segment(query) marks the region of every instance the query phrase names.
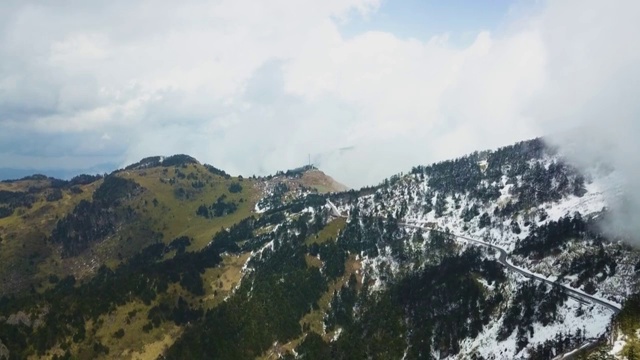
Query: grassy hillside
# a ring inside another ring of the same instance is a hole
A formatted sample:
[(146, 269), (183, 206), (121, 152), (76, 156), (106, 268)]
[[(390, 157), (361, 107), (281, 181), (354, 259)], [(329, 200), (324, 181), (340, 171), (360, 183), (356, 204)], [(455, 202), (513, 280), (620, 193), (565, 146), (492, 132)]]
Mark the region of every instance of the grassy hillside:
[[(135, 181), (148, 190), (132, 202), (133, 207), (140, 210), (153, 231), (163, 234), (163, 240), (168, 241), (180, 236), (189, 236), (195, 240), (189, 249), (194, 250), (202, 248), (210, 241), (212, 236), (222, 228), (226, 228), (251, 214), (260, 195), (255, 186), (255, 180), (235, 177), (225, 177), (212, 174), (203, 166), (196, 164), (186, 166), (167, 168), (167, 167), (127, 171), (120, 172), (119, 176)], [(228, 215), (209, 219), (196, 215), (197, 208), (202, 205), (210, 205), (216, 202), (222, 196), (226, 196), (225, 201), (236, 203), (238, 207), (236, 211)], [(243, 189), (235, 193), (228, 190), (232, 184), (239, 184)]]
[[(2, 294), (26, 290), (32, 285), (41, 290), (47, 288), (49, 276), (54, 275), (60, 278), (71, 274), (80, 279), (90, 275), (102, 264), (114, 267), (147, 245), (156, 241), (168, 241), (180, 236), (188, 236), (194, 239), (188, 250), (195, 250), (203, 248), (219, 230), (228, 227), (250, 215), (259, 196), (254, 180), (246, 180), (212, 173), (204, 166), (197, 163), (170, 167), (158, 167), (117, 172), (114, 176), (131, 180), (140, 186), (141, 190), (107, 210), (115, 213), (130, 209), (117, 224), (117, 229), (103, 239), (93, 240), (88, 248), (73, 256), (65, 256), (59, 243), (48, 241), (58, 222), (73, 212), (82, 200), (91, 202), (95, 192), (103, 183), (102, 178), (90, 184), (61, 188), (61, 199), (46, 199), (55, 190), (50, 179), (0, 183), (0, 189), (17, 194), (26, 193), (29, 197), (28, 206), (17, 206), (10, 215), (0, 219), (0, 274)], [(237, 210), (227, 215), (208, 219), (195, 215), (199, 205), (211, 205), (222, 196), (226, 197), (225, 202), (237, 204)], [(242, 190), (231, 193), (228, 188), (233, 184), (241, 184)]]
[[(130, 180), (138, 184), (141, 190), (125, 198), (115, 206), (110, 206), (107, 213), (122, 213), (128, 210), (114, 226), (118, 228), (101, 239), (91, 239), (89, 246), (73, 256), (66, 256), (59, 242), (49, 241), (58, 223), (70, 215), (82, 201), (92, 202), (95, 191), (103, 185), (104, 179), (98, 178), (89, 183), (69, 184), (58, 180), (37, 176), (15, 181), (0, 183), (0, 207), (6, 212), (0, 219), (0, 295), (28, 290), (33, 286), (40, 291), (50, 287), (49, 277), (53, 275), (60, 278), (73, 274), (78, 280), (89, 276), (103, 263), (113, 268), (145, 246), (156, 241), (167, 242), (179, 236), (187, 236), (194, 239), (187, 250), (192, 251), (203, 248), (220, 229), (226, 228), (251, 215), (264, 189), (274, 183), (284, 181), (302, 184), (302, 179), (288, 179), (281, 177), (266, 179), (245, 179), (229, 176), (217, 169), (194, 162), (176, 163), (171, 166), (135, 167), (115, 173), (114, 176)], [(223, 204), (234, 204), (234, 211), (218, 216), (205, 217), (197, 215), (198, 207), (215, 205), (222, 198)], [(326, 184), (331, 180), (324, 180), (316, 175), (317, 180)], [(313, 186), (312, 182), (305, 178), (304, 185)], [(292, 191), (301, 187), (292, 185)]]
[(46, 199), (53, 192), (52, 181), (48, 179), (42, 180), (28, 180), (10, 183), (6, 182), (0, 182), (0, 190), (15, 193), (27, 193), (31, 198), (27, 206), (17, 206), (10, 215), (0, 219), (0, 294), (13, 292), (27, 289), (32, 285), (46, 286), (45, 281), (52, 274), (63, 275), (78, 267), (76, 263), (84, 261), (64, 262), (55, 248), (49, 244), (45, 240), (54, 228), (58, 220), (73, 210), (80, 201), (90, 199), (96, 188), (101, 184), (101, 180), (88, 184), (61, 189), (61, 198), (56, 200)]
[[(0, 349), (9, 348), (12, 358), (108, 358), (155, 359), (179, 338), (190, 321), (202, 315), (203, 311), (217, 308), (239, 287), (245, 274), (243, 270), (263, 238), (272, 237), (285, 210), (274, 210), (264, 214), (255, 213), (256, 204), (279, 184), (285, 184), (278, 200), (287, 210), (290, 203), (297, 204), (292, 212), (299, 212), (308, 202), (295, 200), (308, 193), (338, 190), (333, 180), (315, 169), (310, 177), (306, 171), (261, 178), (234, 177), (184, 155), (167, 158), (149, 158), (107, 176), (85, 177), (64, 181), (38, 176), (0, 183), (0, 295), (12, 295), (0, 298)], [(321, 231), (309, 234), (309, 242), (324, 242), (336, 237), (345, 224), (339, 219)], [(243, 229), (249, 229), (257, 238), (247, 237)]]

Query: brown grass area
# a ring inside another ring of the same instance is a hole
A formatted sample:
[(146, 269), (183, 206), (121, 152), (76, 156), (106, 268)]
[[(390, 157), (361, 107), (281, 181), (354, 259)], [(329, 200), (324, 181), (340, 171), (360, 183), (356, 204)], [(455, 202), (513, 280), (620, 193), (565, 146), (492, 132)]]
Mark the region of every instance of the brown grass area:
[(218, 267), (205, 270), (205, 272), (202, 277), (205, 285), (205, 296), (206, 306), (210, 308), (214, 307), (224, 300), (224, 299), (240, 282), (243, 276), (242, 269), (251, 254), (250, 251), (236, 256), (224, 256), (222, 265)]
[[(336, 192), (348, 190), (348, 187), (341, 184), (319, 170), (312, 170), (305, 172), (299, 177), (287, 177), (280, 175), (267, 180), (265, 179), (255, 182), (255, 188), (258, 194), (264, 193), (265, 189), (271, 188), (280, 183), (286, 184), (290, 191), (284, 197), (285, 200), (290, 200), (295, 197), (294, 192), (304, 187), (320, 193)], [(256, 203), (259, 199), (255, 199)]]
[(47, 179), (42, 180), (23, 180), (7, 182), (0, 182), (0, 190), (14, 191), (18, 191), (27, 192), (31, 188), (45, 188), (50, 187), (51, 181)]
[[(178, 284), (170, 284), (167, 293), (160, 295), (154, 304), (147, 306), (139, 302), (131, 303), (119, 308), (107, 316), (101, 317), (102, 323), (95, 336), (111, 349), (110, 355), (117, 354), (122, 358), (133, 359), (155, 359), (167, 349), (181, 334), (184, 328), (176, 326), (171, 322), (163, 323), (159, 329), (153, 329), (148, 335), (141, 331), (141, 327), (148, 322), (146, 316), (149, 310), (155, 303), (164, 302), (173, 303), (173, 299), (181, 297), (191, 304), (197, 306), (201, 300), (205, 302), (205, 307), (210, 309), (221, 303), (226, 295), (238, 284), (242, 277), (241, 269), (251, 253), (244, 253), (237, 256), (224, 256), (221, 264), (214, 268), (206, 269), (203, 278), (206, 294), (202, 297), (197, 297), (181, 288)], [(114, 339), (112, 334), (122, 327), (125, 331), (125, 336), (121, 339)], [(128, 313), (137, 310), (136, 315), (128, 320), (131, 324), (127, 324)]]
[(321, 244), (332, 239), (335, 240), (340, 232), (346, 225), (346, 219), (342, 218), (336, 218), (327, 224), (321, 231), (316, 234), (310, 236), (305, 240), (305, 244), (309, 245), (315, 243)]
[(305, 261), (308, 267), (312, 267), (321, 268), (322, 266), (322, 261), (316, 257), (312, 256), (308, 254), (305, 254)]
[(131, 353), (129, 358), (133, 360), (153, 360), (157, 359), (161, 355), (174, 343), (177, 338), (179, 338), (182, 331), (182, 329), (176, 326), (167, 332), (162, 339), (155, 342), (145, 344), (143, 349), (139, 352), (135, 352)]
[[(95, 331), (94, 338), (110, 348), (109, 356), (120, 356), (127, 359), (128, 354), (137, 352), (144, 353), (147, 345), (156, 343), (165, 340), (166, 334), (175, 334), (181, 330), (171, 322), (164, 323), (158, 328), (154, 328), (150, 332), (146, 333), (142, 331), (142, 327), (148, 322), (147, 315), (148, 311), (154, 304), (147, 306), (137, 300), (118, 307), (112, 312), (106, 315), (101, 316), (93, 329)], [(114, 338), (114, 333), (120, 329), (124, 329), (124, 335), (121, 339)]]
[[(80, 186), (78, 187), (84, 191), (79, 194), (75, 194), (68, 190), (62, 190), (63, 198), (57, 201), (49, 202), (45, 201), (45, 195), (43, 192), (36, 194), (36, 200), (30, 208), (20, 208), (15, 211), (13, 215), (0, 220), (0, 229), (12, 230), (17, 232), (27, 230), (32, 230), (36, 229), (47, 233), (51, 231), (55, 226), (57, 219), (67, 214), (83, 199), (90, 199), (94, 191), (103, 181), (98, 181), (91, 184)], [(0, 183), (0, 190), (23, 191), (22, 187), (27, 186), (21, 182), (8, 184), (6, 183)]]
[(280, 359), (284, 354), (291, 353), (305, 338), (307, 334), (303, 334), (303, 335), (299, 337), (284, 344), (279, 344), (277, 343), (264, 353), (260, 356), (255, 359), (259, 360), (273, 360)]
[[(146, 333), (141, 330), (142, 326), (147, 323), (147, 312), (154, 304), (147, 306), (137, 300), (118, 307), (110, 313), (100, 317), (97, 322), (87, 321), (85, 325), (87, 337), (82, 343), (76, 344), (68, 337), (67, 342), (71, 344), (69, 349), (75, 358), (82, 359), (94, 358), (95, 355), (90, 350), (96, 340), (109, 348), (109, 355), (101, 354), (100, 359), (156, 359), (181, 336), (183, 329), (170, 322), (163, 323), (159, 328), (155, 328)], [(44, 356), (36, 357), (32, 355), (31, 359), (50, 359), (55, 355), (61, 356), (66, 352), (57, 345)], [(118, 340), (113, 334), (120, 329), (124, 329), (124, 336)]]
[(349, 189), (348, 187), (336, 181), (332, 178), (319, 170), (312, 170), (304, 173), (301, 178), (300, 183), (305, 186), (316, 189), (320, 193), (336, 192), (345, 191)]
[[(57, 247), (45, 242), (59, 219), (70, 213), (79, 202), (84, 199), (90, 199), (94, 191), (101, 182), (101, 181), (79, 187), (84, 191), (79, 194), (72, 193), (68, 190), (62, 190), (63, 198), (57, 201), (46, 202), (44, 192), (36, 193), (36, 200), (30, 208), (18, 208), (11, 216), (0, 219), (0, 282), (0, 293), (18, 291), (34, 284), (38, 290), (44, 290), (48, 285), (46, 281), (49, 275), (54, 274), (63, 277), (72, 273), (69, 269), (67, 262), (60, 258)], [(13, 183), (0, 183), (0, 189), (15, 191), (24, 191), (23, 187), (28, 187), (37, 182), (31, 181)], [(50, 182), (38, 181), (40, 187)]]
[[(158, 328), (154, 328), (148, 333), (142, 332), (142, 327), (148, 322), (147, 315), (150, 308), (160, 303), (174, 304), (176, 298), (181, 297), (193, 306), (199, 306), (203, 300), (205, 308), (211, 309), (221, 303), (226, 295), (238, 284), (242, 277), (241, 270), (251, 253), (244, 253), (237, 256), (224, 256), (221, 264), (214, 268), (206, 269), (202, 276), (205, 284), (205, 296), (197, 297), (185, 290), (176, 283), (170, 284), (166, 293), (160, 294), (156, 300), (150, 305), (145, 305), (139, 301), (131, 302), (117, 308), (109, 314), (101, 316), (96, 324), (87, 323), (87, 333), (94, 333), (93, 338), (110, 348), (109, 357), (113, 357), (129, 359), (155, 359), (174, 343), (183, 331), (182, 327), (177, 326), (170, 321), (164, 323)], [(116, 339), (113, 335), (118, 329), (123, 329), (125, 333), (124, 338)], [(82, 344), (82, 348), (87, 348), (86, 344)], [(79, 351), (79, 347), (74, 350)]]

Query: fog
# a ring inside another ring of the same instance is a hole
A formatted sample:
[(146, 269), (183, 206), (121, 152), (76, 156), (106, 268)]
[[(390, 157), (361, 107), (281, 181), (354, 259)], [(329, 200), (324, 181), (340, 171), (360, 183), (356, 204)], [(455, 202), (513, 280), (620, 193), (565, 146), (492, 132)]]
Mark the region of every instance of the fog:
[[(366, 18), (381, 10), (378, 0), (312, 1), (281, 0), (268, 7), (248, 0), (207, 2), (201, 0), (114, 2), (100, 3), (68, 0), (50, 4), (39, 1), (7, 1), (0, 6), (0, 168), (38, 168), (79, 169), (107, 163), (125, 165), (151, 155), (189, 154), (234, 174), (265, 174), (306, 164), (308, 153), (318, 167), (350, 187), (376, 184), (388, 176), (417, 166), (546, 134), (583, 168), (598, 161), (614, 165), (623, 177), (627, 192), (612, 228), (637, 224), (631, 216), (638, 213), (638, 115), (640, 41), (640, 3), (633, 1), (583, 1), (515, 2), (500, 24), (465, 35), (468, 42), (456, 42), (447, 32), (409, 37), (366, 27)], [(343, 24), (364, 19), (365, 31), (344, 35)], [(559, 142), (557, 133), (571, 138)], [(637, 229), (625, 227), (627, 235)]]
[[(547, 78), (544, 90), (532, 100), (531, 113), (544, 131), (549, 142), (560, 147), (561, 151), (567, 155), (571, 162), (587, 173), (593, 172), (595, 168), (616, 170), (622, 197), (617, 191), (609, 192), (608, 202), (613, 213), (605, 227), (609, 234), (628, 238), (637, 243), (640, 239), (640, 222), (638, 218), (640, 211), (640, 143), (637, 138), (640, 133), (640, 104), (637, 100), (640, 89), (640, 44), (635, 38), (639, 31), (640, 4), (636, 2), (621, 2), (605, 3), (594, 1), (582, 3), (584, 8), (577, 12), (565, 2), (553, 2), (540, 20), (547, 51)], [(573, 13), (572, 21), (567, 23), (560, 13)]]

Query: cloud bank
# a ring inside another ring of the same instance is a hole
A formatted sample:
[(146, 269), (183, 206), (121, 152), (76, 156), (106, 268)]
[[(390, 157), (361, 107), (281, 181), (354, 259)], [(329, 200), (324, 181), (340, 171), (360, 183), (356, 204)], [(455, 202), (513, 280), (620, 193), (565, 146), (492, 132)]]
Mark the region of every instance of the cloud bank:
[(0, 167), (89, 167), (97, 163), (113, 162), (122, 165), (156, 154), (186, 153), (233, 173), (247, 175), (268, 173), (305, 164), (308, 153), (323, 170), (350, 186), (368, 185), (415, 166), (578, 126), (598, 129), (592, 133), (630, 144), (620, 151), (632, 152), (638, 106), (633, 96), (637, 93), (639, 43), (632, 38), (640, 29), (637, 3), (630, 1), (609, 2), (566, 0), (549, 2), (506, 17), (499, 31), (478, 30), (469, 45), (452, 44), (447, 33), (425, 38), (408, 38), (373, 30), (349, 36), (341, 34), (341, 25), (379, 11), (379, 0), (269, 1), (115, 1), (101, 3), (69, 0), (52, 3), (41, 1), (7, 1), (0, 8)]
[[(620, 176), (622, 197), (612, 197), (609, 201), (613, 212), (605, 229), (615, 236), (622, 236), (639, 242), (640, 224), (640, 144), (640, 103), (635, 100), (640, 92), (640, 43), (634, 39), (639, 30), (640, 3), (617, 1), (606, 3), (594, 1), (585, 3), (580, 11), (575, 11), (571, 3), (552, 2), (539, 21), (543, 41), (547, 50), (547, 69), (544, 89), (531, 100), (531, 114), (550, 135), (549, 140), (560, 147), (578, 167), (591, 171), (596, 167), (616, 169)], [(573, 12), (569, 22), (561, 15)]]

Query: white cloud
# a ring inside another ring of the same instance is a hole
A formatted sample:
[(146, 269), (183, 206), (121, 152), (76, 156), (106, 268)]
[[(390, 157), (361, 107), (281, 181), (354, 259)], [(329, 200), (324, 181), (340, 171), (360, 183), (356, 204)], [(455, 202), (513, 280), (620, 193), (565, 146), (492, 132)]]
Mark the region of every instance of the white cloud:
[[(106, 2), (62, 1), (52, 5), (40, 1), (4, 3), (0, 18), (0, 125), (6, 133), (53, 136), (77, 143), (59, 147), (66, 164), (75, 157), (82, 158), (88, 147), (79, 138), (99, 139), (108, 133), (98, 148), (110, 152), (111, 159), (124, 164), (152, 154), (188, 153), (233, 173), (265, 173), (302, 164), (310, 152), (325, 170), (351, 186), (370, 184), (401, 170), (482, 148), (493, 147), (558, 129), (557, 123), (580, 124), (582, 117), (610, 114), (600, 100), (627, 110), (633, 96), (613, 90), (614, 96), (602, 96), (622, 83), (632, 95), (635, 86), (625, 76), (637, 79), (638, 42), (625, 40), (638, 32), (636, 5), (630, 2), (607, 3), (568, 1), (549, 2), (537, 13), (523, 13), (497, 33), (479, 31), (468, 47), (453, 46), (445, 33), (429, 38), (400, 38), (389, 33), (370, 31), (346, 39), (340, 32), (339, 24), (378, 10), (378, 0), (320, 1), (279, 0), (270, 2), (185, 0), (178, 3), (166, 1)], [(352, 151), (340, 152), (338, 148), (354, 146)]]
[[(640, 133), (640, 103), (636, 100), (640, 90), (640, 43), (636, 38), (640, 30), (640, 3), (632, 1), (616, 1), (610, 2), (589, 1), (585, 2), (551, 2), (538, 23), (547, 52), (547, 64), (545, 69), (543, 89), (532, 97), (528, 113), (540, 122), (546, 130), (560, 134), (553, 141), (563, 140), (560, 144), (566, 152), (570, 152), (578, 164), (588, 168), (599, 162), (615, 167), (623, 176), (625, 197), (622, 203), (614, 203), (615, 218), (608, 228), (617, 234), (637, 238), (640, 227), (636, 217), (640, 210), (640, 196), (637, 190), (640, 186), (640, 142), (636, 139)], [(566, 131), (577, 127), (579, 131)]]

